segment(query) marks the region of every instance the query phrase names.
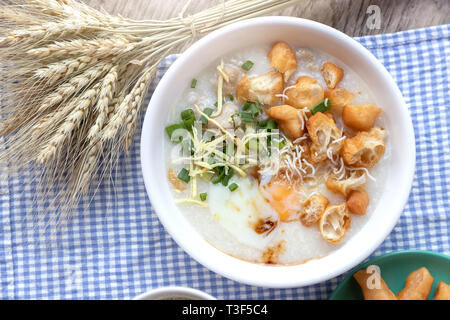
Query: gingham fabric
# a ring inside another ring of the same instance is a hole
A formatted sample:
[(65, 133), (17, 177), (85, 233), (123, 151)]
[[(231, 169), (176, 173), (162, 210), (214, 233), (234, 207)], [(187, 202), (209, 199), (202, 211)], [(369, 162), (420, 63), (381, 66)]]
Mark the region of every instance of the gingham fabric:
[[(208, 270), (189, 257), (171, 238), (161, 225), (147, 197), (141, 175), (139, 152), (139, 132), (137, 132), (131, 154), (120, 162), (121, 178), (114, 183), (107, 182), (103, 184), (91, 204), (88, 212), (84, 213), (81, 204), (79, 212), (64, 231), (53, 238), (50, 242), (36, 242), (40, 232), (30, 226), (26, 217), (35, 213), (33, 202), (33, 186), (21, 180), (0, 181), (0, 299), (128, 299), (153, 288), (170, 285), (186, 286), (203, 290), (220, 299), (326, 299), (344, 275), (316, 285), (291, 289), (266, 289), (244, 285), (222, 277)], [(372, 256), (376, 256), (392, 251), (410, 249), (424, 249), (450, 254), (449, 236), (450, 198), (450, 88), (449, 84), (450, 24), (430, 28), (358, 38), (357, 40), (367, 48), (384, 64), (396, 81), (402, 91), (412, 117), (415, 133), (417, 153), (417, 166), (413, 185), (409, 200), (398, 223), (393, 231)], [(159, 80), (176, 57), (172, 55), (163, 62), (158, 74)], [(157, 86), (154, 82), (151, 91)]]

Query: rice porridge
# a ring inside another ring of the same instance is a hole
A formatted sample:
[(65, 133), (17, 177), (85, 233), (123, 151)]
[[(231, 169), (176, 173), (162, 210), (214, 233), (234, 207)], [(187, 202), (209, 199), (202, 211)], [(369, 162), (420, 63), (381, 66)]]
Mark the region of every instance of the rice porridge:
[(326, 255), (340, 246), (360, 230), (376, 208), (388, 172), (389, 140), (384, 125), (383, 106), (379, 106), (361, 78), (339, 60), (313, 48), (294, 48), (283, 41), (268, 46), (247, 48), (222, 57), (198, 74), (192, 75), (192, 81), (180, 95), (167, 120), (165, 150), (167, 177), (180, 210), (204, 238), (216, 248), (237, 258), (252, 262), (278, 265), (297, 264)]

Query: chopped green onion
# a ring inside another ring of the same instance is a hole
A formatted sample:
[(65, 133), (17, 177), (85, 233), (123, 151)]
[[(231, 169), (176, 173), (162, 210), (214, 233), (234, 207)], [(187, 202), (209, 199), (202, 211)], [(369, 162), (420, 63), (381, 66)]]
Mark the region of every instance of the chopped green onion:
[(227, 186), (229, 182), (229, 181), (234, 174), (233, 170), (231, 169), (230, 168), (228, 174), (224, 175), (224, 177), (223, 177), (221, 182), (223, 186)]
[(193, 78), (195, 79), (192, 79), (191, 84), (191, 88), (195, 88), (197, 83), (197, 79)]
[(228, 187), (231, 192), (235, 191), (239, 186), (235, 183), (233, 183), (228, 186)]
[(224, 176), (221, 181), (222, 185), (226, 187), (228, 184), (231, 177), (228, 177), (228, 175), (224, 175)]
[(262, 115), (263, 111), (263, 110), (260, 103), (259, 102), (255, 102), (255, 104), (257, 108)]
[(260, 103), (258, 102), (256, 102), (246, 101), (243, 106), (242, 108), (244, 111), (248, 111), (246, 110), (251, 109), (253, 113), (254, 112), (262, 113), (263, 111)]
[(248, 60), (247, 61), (243, 63), (241, 67), (245, 70), (248, 71), (253, 67), (254, 63), (252, 61)]
[(165, 129), (170, 139), (175, 142), (181, 142), (182, 138), (181, 135), (179, 138), (178, 136), (178, 141), (176, 141), (172, 140), (172, 136), (174, 131), (178, 129), (185, 129), (184, 124), (182, 123), (177, 123), (172, 125), (166, 126), (166, 128)]
[(280, 150), (286, 146), (286, 142), (284, 139), (282, 140), (279, 142), (278, 141), (278, 146), (279, 150)]
[(267, 121), (262, 120), (257, 122), (257, 126), (260, 128), (266, 128), (267, 124)]
[(203, 111), (206, 115), (211, 116), (211, 114), (212, 114), (214, 110), (211, 108), (205, 108)]
[(191, 129), (193, 126), (195, 121), (195, 117), (193, 117), (183, 120), (183, 123), (186, 129), (191, 130)]
[(234, 101), (234, 96), (231, 94), (229, 94), (229, 99), (230, 101)]
[(270, 119), (267, 123), (266, 129), (277, 129), (278, 126), (277, 125), (276, 121), (272, 119)]
[(200, 193), (200, 199), (201, 201), (205, 201), (207, 198), (207, 193), (206, 192), (204, 193)]
[[(203, 111), (206, 115), (210, 117), (214, 110), (211, 108), (205, 108)], [(202, 115), (200, 119), (201, 119), (202, 124), (206, 126), (208, 123), (208, 119), (204, 116)]]
[(177, 177), (181, 180), (187, 183), (189, 183), (190, 179), (189, 172), (187, 169), (183, 168), (179, 173)]
[(215, 171), (217, 175), (211, 182), (214, 184), (216, 184), (222, 181), (223, 178), (225, 174), (225, 171), (223, 165), (222, 167), (217, 167), (216, 166)]
[(330, 110), (332, 108), (331, 101), (327, 98), (315, 106), (311, 109), (311, 114), (313, 115), (318, 112), (322, 112), (323, 113)]
[(251, 112), (253, 117), (255, 117), (259, 115), (260, 111), (257, 105), (256, 104), (252, 104), (250, 107), (250, 112)]
[(193, 110), (191, 109), (187, 109), (181, 112), (181, 118), (182, 120), (186, 120), (190, 118), (195, 118), (195, 115)]
[(240, 117), (243, 122), (251, 123), (255, 120), (254, 119), (252, 115), (252, 113), (248, 112), (240, 112)]
[(246, 111), (250, 108), (253, 103), (250, 101), (246, 101), (243, 106), (242, 108), (245, 112)]
[(224, 173), (221, 173), (221, 174), (217, 176), (211, 181), (213, 184), (217, 184), (222, 181), (223, 176), (224, 178)]
[(204, 172), (200, 174), (199, 177), (203, 180), (207, 182), (209, 182), (213, 176), (213, 173), (209, 172)]

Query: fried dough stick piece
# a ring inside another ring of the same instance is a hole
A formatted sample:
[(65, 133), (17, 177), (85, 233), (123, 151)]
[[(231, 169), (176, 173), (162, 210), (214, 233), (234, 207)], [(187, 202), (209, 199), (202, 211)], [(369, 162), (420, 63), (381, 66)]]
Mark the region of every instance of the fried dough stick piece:
[(433, 300), (450, 300), (450, 285), (446, 284), (446, 283), (441, 281), (441, 282), (438, 283), (437, 289), (434, 297)]
[[(362, 290), (365, 300), (398, 300), (394, 293), (389, 289), (387, 285), (381, 277), (377, 271), (371, 272), (367, 269), (362, 269), (355, 273), (353, 276), (360, 286)], [(379, 286), (370, 289), (370, 285), (374, 276), (378, 282)]]
[(405, 286), (397, 295), (398, 300), (423, 300), (427, 299), (433, 283), (434, 279), (426, 268), (423, 267), (410, 273), (407, 278), (405, 282)]

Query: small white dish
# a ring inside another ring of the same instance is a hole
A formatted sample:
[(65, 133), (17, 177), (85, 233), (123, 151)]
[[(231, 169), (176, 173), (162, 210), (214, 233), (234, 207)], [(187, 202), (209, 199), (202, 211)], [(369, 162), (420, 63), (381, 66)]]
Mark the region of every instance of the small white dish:
[(151, 290), (140, 295), (134, 298), (133, 300), (216, 300), (214, 297), (202, 291), (195, 289), (185, 287), (173, 286), (169, 286), (167, 287), (163, 287)]
[[(397, 222), (408, 198), (413, 179), (415, 164), (415, 145), (413, 128), (408, 109), (396, 84), (384, 66), (363, 46), (348, 36), (330, 27), (313, 21), (290, 17), (263, 17), (238, 22), (209, 34), (194, 44), (179, 57), (169, 69), (159, 83), (152, 97), (144, 119), (141, 141), (141, 161), (145, 186), (153, 207), (163, 225), (177, 243), (192, 257), (207, 268), (226, 277), (243, 283), (260, 286), (281, 288), (306, 286), (330, 279), (347, 271), (359, 264), (373, 252), (386, 238)], [(164, 152), (164, 129), (170, 108), (191, 81), (192, 77), (225, 54), (253, 45), (269, 44), (277, 41), (286, 41), (292, 45), (316, 48), (335, 57), (351, 68), (363, 79), (371, 90), (377, 104), (383, 106), (386, 117), (386, 126), (391, 147), (389, 175), (384, 183), (383, 191), (376, 208), (365, 225), (341, 246), (326, 256), (297, 265), (275, 266), (252, 263), (235, 258), (220, 251), (207, 242), (191, 225), (176, 205), (169, 187)]]

